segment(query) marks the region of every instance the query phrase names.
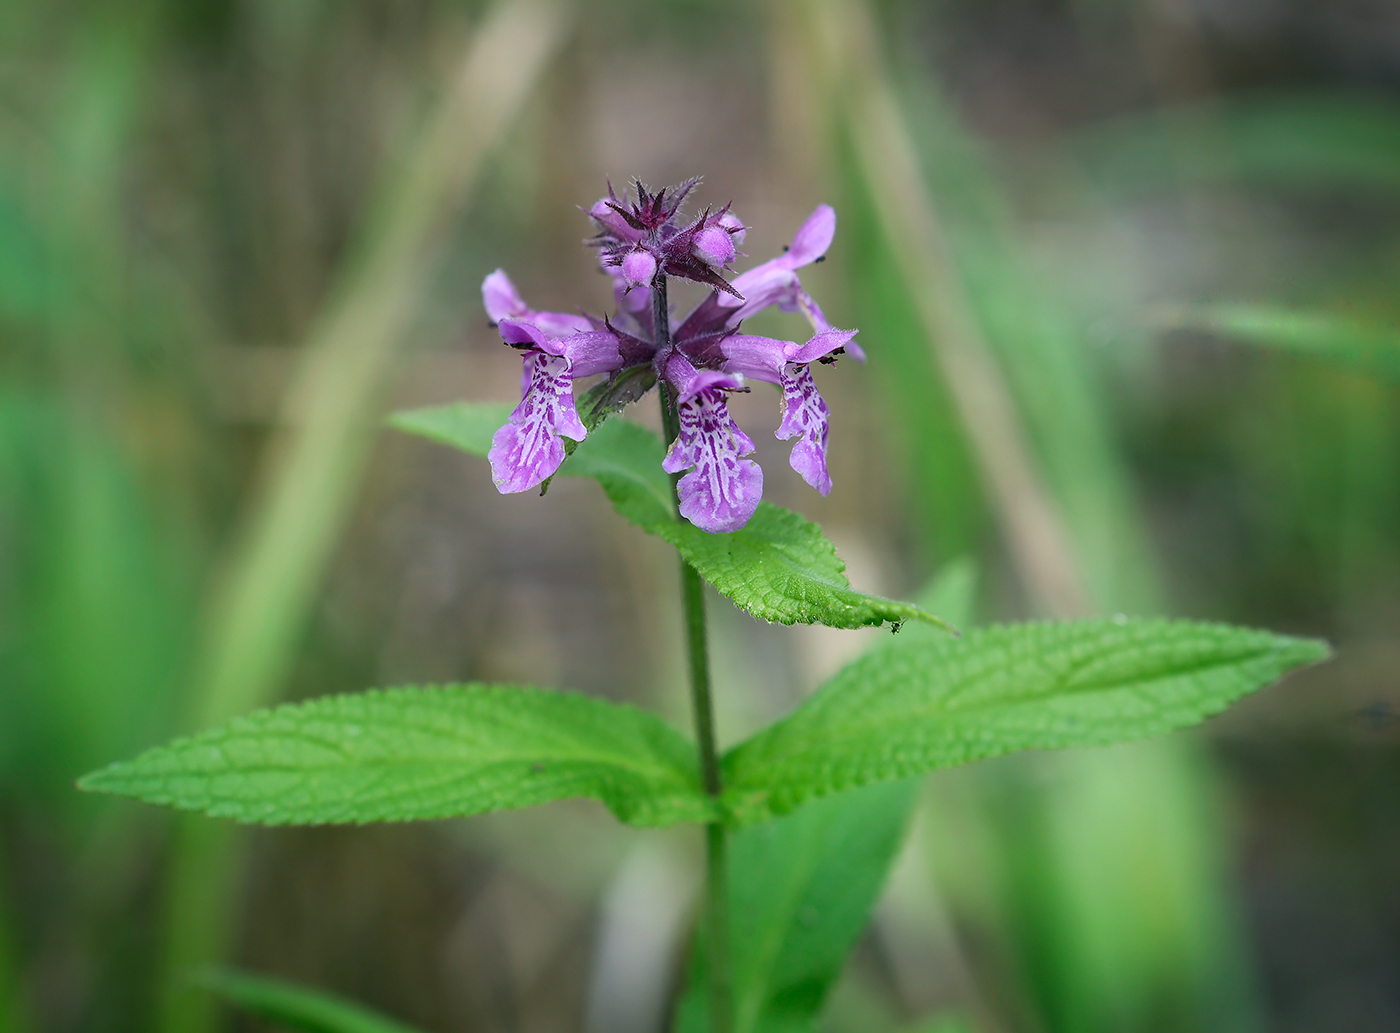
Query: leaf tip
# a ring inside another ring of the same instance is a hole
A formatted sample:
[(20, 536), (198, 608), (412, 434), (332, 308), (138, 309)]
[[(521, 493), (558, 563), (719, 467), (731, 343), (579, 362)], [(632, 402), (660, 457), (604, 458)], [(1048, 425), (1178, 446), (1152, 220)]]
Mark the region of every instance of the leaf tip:
[(421, 410), (417, 409), (403, 409), (388, 413), (384, 418), (384, 425), (391, 428), (409, 433), (420, 433), (417, 424), (417, 418)]
[(962, 632), (947, 620), (927, 610), (915, 607), (912, 614), (921, 621), (938, 628), (955, 638), (962, 638)]
[(1322, 638), (1281, 636), (1283, 649), (1287, 651), (1295, 662), (1292, 666), (1296, 669), (1321, 663), (1331, 659), (1335, 654), (1335, 649), (1331, 642)]
[(74, 789), (84, 792), (93, 792), (112, 793), (116, 791), (111, 785), (110, 778), (113, 773), (120, 770), (122, 766), (119, 762), (82, 775), (73, 781)]

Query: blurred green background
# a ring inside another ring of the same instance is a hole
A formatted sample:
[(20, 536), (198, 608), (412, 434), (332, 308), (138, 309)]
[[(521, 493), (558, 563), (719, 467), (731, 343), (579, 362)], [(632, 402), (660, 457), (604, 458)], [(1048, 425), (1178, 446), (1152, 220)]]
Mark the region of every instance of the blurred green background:
[[(703, 173), (700, 203), (734, 201), (753, 262), (774, 255), (818, 201), (838, 206), (837, 246), (804, 280), (837, 325), (859, 326), (871, 361), (818, 374), (833, 411), (833, 494), (820, 499), (787, 470), (774, 395), (758, 391), (735, 406), (768, 472), (767, 495), (824, 523), (862, 590), (909, 595), (951, 561), (975, 587), (978, 621), (1125, 611), (1219, 619), (1332, 638), (1340, 655), (1183, 737), (1114, 751), (1007, 759), (932, 778), (892, 883), (822, 1022), (829, 1033), (970, 1029), (993, 1033), (1396, 1030), (1400, 1016), (1400, 8), (1372, 0), (595, 0), (343, 0), (13, 0), (0, 6), (0, 1031), (268, 1029), (218, 1007), (190, 974), (216, 960), (330, 989), (432, 1031), (661, 1031), (681, 977), (698, 848), (692, 833), (623, 831), (593, 804), (410, 827), (250, 831), (75, 793), (84, 771), (267, 702), (379, 685), (486, 678), (568, 686), (684, 715), (673, 562), (666, 547), (617, 522), (594, 486), (563, 480), (545, 497), (496, 495), (484, 464), (380, 429), (391, 407), (514, 395), (519, 365), (486, 325), (477, 288), (500, 265), (538, 308), (607, 307), (577, 207), (635, 176), (655, 186)], [(778, 714), (871, 640), (868, 634), (762, 626), (713, 599), (720, 726), (730, 740)], [(773, 313), (750, 329), (797, 337), (800, 319)]]

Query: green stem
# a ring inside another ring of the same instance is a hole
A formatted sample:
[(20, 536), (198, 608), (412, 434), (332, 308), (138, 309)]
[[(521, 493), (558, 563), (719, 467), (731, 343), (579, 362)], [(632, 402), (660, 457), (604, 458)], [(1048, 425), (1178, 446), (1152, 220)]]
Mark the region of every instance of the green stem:
[[(706, 792), (718, 801), (723, 787), (716, 742), (707, 641), (707, 627), (702, 581), (696, 569), (682, 558), (680, 562), (682, 597), (690, 671), (691, 695), (702, 783)], [(726, 868), (726, 828), (718, 819), (706, 825), (706, 855), (707, 877), (704, 918), (708, 958), (708, 1002), (711, 1033), (731, 1033), (733, 1025), (729, 952)], [(656, 347), (663, 357), (671, 351), (666, 277), (658, 275), (654, 295), (653, 321)], [(668, 446), (677, 438), (680, 428), (676, 400), (669, 385), (662, 379), (659, 386), (664, 433)], [(673, 495), (679, 507), (678, 483), (680, 475), (675, 473), (672, 477)]]

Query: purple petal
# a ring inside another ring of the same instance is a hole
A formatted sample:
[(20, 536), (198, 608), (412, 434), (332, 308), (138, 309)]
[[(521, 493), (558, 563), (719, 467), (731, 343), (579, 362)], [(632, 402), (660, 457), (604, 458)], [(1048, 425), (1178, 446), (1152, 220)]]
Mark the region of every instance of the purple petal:
[(780, 441), (798, 437), (790, 453), (790, 465), (811, 486), (824, 495), (829, 494), (832, 484), (826, 464), (829, 422), (829, 408), (818, 391), (808, 365), (791, 363), (784, 367), (782, 379), (783, 397), (783, 419), (775, 435)]
[(719, 300), (720, 306), (732, 309), (727, 318), (727, 325), (734, 326), (758, 312), (775, 304), (785, 311), (801, 311), (815, 329), (820, 332), (831, 328), (819, 306), (804, 289), (796, 273), (783, 262), (784, 255), (734, 278), (733, 287), (744, 296), (743, 302), (727, 296)]
[(849, 349), (857, 331), (832, 329), (815, 334), (802, 346), (792, 346), (785, 355), (789, 361), (806, 364), (819, 359), (843, 347)]
[(593, 325), (587, 317), (576, 314), (537, 311), (528, 307), (505, 272), (498, 268), (485, 278), (482, 285), (483, 303), (491, 322), (500, 323), (507, 319), (531, 323), (537, 326), (549, 336), (559, 336), (592, 329)]
[(521, 492), (532, 488), (557, 471), (565, 456), (560, 434), (582, 441), (587, 434), (578, 417), (572, 392), (572, 373), (568, 358), (532, 350), (524, 356), (524, 369), (527, 382), (521, 402), (509, 417), (509, 421), (496, 432), (488, 456), (496, 486), (501, 493)]
[(619, 203), (614, 195), (597, 201), (588, 212), (605, 232), (620, 240), (630, 243), (638, 241), (645, 235), (643, 231), (633, 228), (612, 205)]
[(593, 329), (594, 323), (587, 317), (580, 314), (548, 312), (531, 310), (527, 318), (550, 336), (563, 336)]
[(489, 318), (495, 323), (508, 318), (522, 318), (530, 312), (512, 282), (504, 271), (498, 268), (484, 279), (482, 286), (483, 303)]
[(798, 230), (787, 253), (782, 258), (788, 262), (788, 268), (794, 269), (809, 264), (824, 255), (829, 248), (836, 229), (836, 213), (830, 205), (820, 204)]
[(788, 358), (788, 350), (796, 347), (795, 343), (770, 338), (740, 334), (732, 334), (721, 339), (718, 346), (724, 357), (724, 370), (775, 384), (781, 383), (781, 371)]
[(762, 496), (763, 476), (761, 467), (753, 461), (726, 456), (699, 465), (680, 479), (677, 486), (680, 500), (679, 512), (693, 524), (708, 533), (727, 533), (742, 529), (752, 517)]
[(663, 469), (671, 473), (694, 467), (678, 483), (681, 515), (703, 530), (712, 533), (730, 532), (742, 528), (752, 516), (762, 496), (763, 473), (756, 463), (740, 457), (754, 451), (754, 443), (737, 426), (728, 412), (724, 393), (719, 387), (707, 386), (679, 404), (680, 433), (663, 462)]
[(548, 351), (552, 354), (562, 354), (553, 350), (550, 342), (551, 338), (543, 330), (533, 323), (513, 318), (503, 318), (498, 323), (497, 329), (506, 344), (531, 347)]
[(698, 370), (679, 349), (671, 354), (666, 363), (663, 376), (677, 391), (679, 404), (687, 403), (703, 392), (713, 392), (722, 402), (724, 390), (741, 390), (744, 386), (743, 377), (732, 373), (715, 370)]
[(549, 335), (535, 323), (505, 318), (497, 326), (505, 343), (519, 346), (523, 345), (552, 356), (563, 356), (569, 361), (569, 377), (583, 377), (618, 369), (623, 365), (617, 334), (610, 330), (592, 330), (560, 336)]

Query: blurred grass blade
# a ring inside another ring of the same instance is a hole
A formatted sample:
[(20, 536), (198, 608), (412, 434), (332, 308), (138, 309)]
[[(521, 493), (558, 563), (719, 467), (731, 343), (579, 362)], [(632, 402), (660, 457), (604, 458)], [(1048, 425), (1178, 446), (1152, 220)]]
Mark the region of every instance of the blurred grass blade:
[(1256, 305), (1213, 305), (1186, 309), (1168, 316), (1163, 322), (1169, 327), (1205, 331), (1253, 345), (1331, 360), (1364, 372), (1400, 381), (1400, 328), (1370, 325), (1322, 312), (1311, 312)]
[(893, 253), (869, 189), (848, 150), (840, 157), (845, 187), (841, 212), (842, 237), (847, 253), (855, 257), (850, 269), (854, 323), (862, 329), (862, 341), (874, 349), (869, 373), (878, 378), (881, 402), (890, 412), (884, 428), (887, 444), (903, 471), (904, 511), (911, 526), (921, 529), (915, 540), (931, 564), (978, 549), (988, 537), (989, 503), (956, 405), (929, 345), (914, 299)]
[[(213, 604), (197, 676), (194, 722), (199, 727), (223, 721), (272, 698), (284, 677), (363, 470), (377, 418), (376, 409), (423, 283), (434, 266), (443, 228), (475, 188), (489, 153), (500, 143), (562, 39), (567, 20), (563, 5), (542, 0), (507, 0), (494, 8), (471, 38), (436, 107), (396, 166), (388, 171), (305, 348), (304, 363), (284, 402), (287, 428), (266, 450), (263, 494), (248, 517), (241, 542), (228, 561)], [(166, 1033), (203, 1033), (213, 1020), (207, 1004), (179, 991), (179, 971), (216, 961), (226, 936), (230, 844), (218, 842), (223, 832), (182, 832), (173, 867), (165, 965), (166, 1000), (159, 1028)]]
[(562, 37), (562, 7), (544, 0), (510, 0), (497, 6), (474, 35), (440, 103), (399, 165), (386, 171), (385, 182), (305, 347), (303, 364), (284, 402), (285, 433), (267, 449), (267, 488), (250, 516), (246, 535), (232, 559), (216, 604), (200, 681), (201, 724), (229, 718), (265, 700), (281, 681), (360, 477), (370, 441), (378, 425), (377, 408), (425, 280), (435, 263), (444, 227), (469, 196), (492, 149), (500, 142)]
[[(1070, 135), (1066, 140), (1081, 175), (1087, 173), (1100, 194), (1116, 199), (1177, 190), (1193, 182), (1247, 182), (1293, 186), (1316, 184), (1400, 189), (1400, 107), (1375, 95), (1309, 93), (1297, 95), (1273, 95), (1214, 98), (1205, 106), (1188, 105), (1120, 118)], [(1194, 149), (1184, 154), (1171, 143), (1207, 118), (1219, 127), (1224, 148)], [(1045, 161), (1053, 166), (1056, 156), (1047, 152)]]
[[(746, 527), (726, 534), (710, 534), (675, 516), (670, 482), (661, 465), (664, 449), (655, 433), (630, 421), (613, 420), (591, 432), (559, 470), (559, 475), (596, 478), (619, 513), (642, 529), (671, 543), (702, 577), (742, 609), (758, 619), (786, 624), (803, 623), (850, 629), (913, 620), (954, 631), (941, 617), (912, 604), (866, 595), (852, 589), (844, 573), (845, 567), (819, 526), (786, 509), (762, 501)], [(456, 404), (396, 414), (390, 422), (399, 429), (423, 435), (479, 456), (487, 454), (495, 428), (487, 422), (507, 411), (502, 405)]]
[(259, 711), (93, 772), (80, 780), (79, 787), (248, 823), (306, 825), (432, 820), (527, 807), (557, 799), (589, 796), (605, 804), (622, 821), (644, 826), (711, 820), (715, 809), (699, 785), (695, 749), (682, 734), (650, 712), (570, 692), (546, 691), (529, 686), (475, 684), (396, 688), (320, 698)]
[(864, 6), (847, 0), (808, 0), (798, 5), (810, 22), (819, 55), (812, 58), (812, 68), (824, 70), (854, 148), (856, 163), (945, 382), (949, 388), (1004, 537), (1026, 589), (1040, 610), (1065, 617), (1088, 612), (1090, 603), (1059, 507), (1049, 494), (1034, 461), (1017, 404), (992, 355), (948, 247), (941, 219), (925, 186), (916, 150), (893, 90), (885, 78), (874, 27)]
[(1064, 753), (1053, 767), (1033, 765), (1015, 785), (1003, 783), (987, 804), (1005, 853), (1025, 890), (1014, 886), (1004, 902), (1015, 933), (1015, 961), (1036, 988), (1047, 1027), (1102, 1033), (1151, 1028), (1164, 1012), (1176, 1016), (1175, 1028), (1210, 1033), (1257, 1033), (1267, 1028), (1258, 1002), (1247, 931), (1237, 928), (1236, 907), (1221, 873), (1234, 869), (1230, 837), (1221, 835), (1221, 794), (1213, 791), (1216, 774), (1201, 752), (1160, 740), (1127, 748)]
[(337, 996), (290, 982), (223, 970), (214, 970), (200, 976), (196, 982), (232, 1003), (264, 1019), (306, 1033), (420, 1033), (417, 1029), (400, 1023), (381, 1014)]
[(1009, 625), (976, 630), (961, 639), (896, 640), (850, 664), (788, 716), (729, 751), (723, 759), (726, 808), (739, 826), (787, 813), (811, 799), (882, 780), (895, 780), (1013, 752), (1098, 746), (1146, 738), (1189, 727), (1296, 668), (1327, 657), (1327, 643), (1216, 623), (1115, 619)]
[(16, 962), (16, 956), (10, 912), (5, 903), (7, 898), (0, 897), (0, 1033), (26, 1033), (31, 1029), (24, 1000), (19, 968)]

